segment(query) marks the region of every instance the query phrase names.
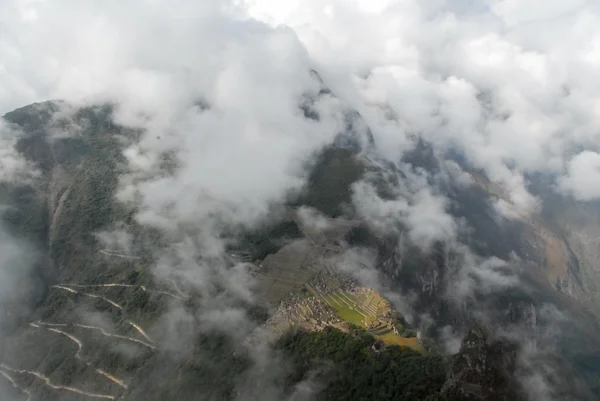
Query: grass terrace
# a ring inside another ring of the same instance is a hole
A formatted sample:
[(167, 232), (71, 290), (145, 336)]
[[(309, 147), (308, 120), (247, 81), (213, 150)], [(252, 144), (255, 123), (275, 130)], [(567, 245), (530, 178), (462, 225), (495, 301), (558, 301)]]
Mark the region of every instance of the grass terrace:
[(305, 286), (310, 292), (333, 308), (338, 316), (343, 320), (365, 329), (369, 329), (369, 332), (378, 339), (389, 345), (397, 345), (407, 347), (419, 351), (424, 351), (416, 337), (403, 337), (394, 333), (388, 326), (382, 324), (378, 327), (373, 328), (372, 326), (377, 324), (382, 308), (371, 306), (371, 299), (382, 299), (380, 295), (375, 291), (371, 291), (367, 296), (368, 301), (361, 304), (370, 306), (362, 308), (360, 301), (356, 298), (354, 294), (338, 290), (332, 292), (326, 295), (323, 294), (309, 285)]

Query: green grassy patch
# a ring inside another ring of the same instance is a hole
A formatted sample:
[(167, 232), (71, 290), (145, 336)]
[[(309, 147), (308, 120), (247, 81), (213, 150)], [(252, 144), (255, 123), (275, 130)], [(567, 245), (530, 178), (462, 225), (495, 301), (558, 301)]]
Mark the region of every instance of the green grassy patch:
[(362, 322), (364, 319), (364, 317), (356, 311), (347, 306), (340, 307), (334, 307), (338, 316), (344, 320), (361, 327), (364, 327), (364, 324)]
[[(341, 319), (362, 328), (366, 328), (364, 320), (371, 322), (375, 321), (375, 317), (366, 311), (359, 312), (360, 308), (352, 296), (348, 294), (339, 292), (329, 294), (321, 299), (333, 308)], [(417, 338), (413, 336), (409, 338), (397, 335), (387, 330), (381, 330), (381, 334), (373, 333), (374, 337), (383, 341), (389, 345), (396, 345), (408, 347), (418, 351), (423, 351)]]
[(418, 351), (424, 351), (423, 347), (419, 343), (418, 339), (415, 337), (408, 338), (406, 337), (402, 337), (397, 335), (392, 332), (385, 334), (376, 336), (376, 338), (381, 339), (385, 343), (391, 345), (396, 345), (408, 347)]
[[(351, 298), (345, 297), (339, 293), (333, 293), (326, 296), (325, 300), (331, 307), (335, 309), (338, 316), (344, 320), (356, 325), (360, 327), (365, 327), (363, 323), (365, 316), (358, 311), (358, 305)], [(364, 314), (368, 316), (368, 314), (363, 312)]]

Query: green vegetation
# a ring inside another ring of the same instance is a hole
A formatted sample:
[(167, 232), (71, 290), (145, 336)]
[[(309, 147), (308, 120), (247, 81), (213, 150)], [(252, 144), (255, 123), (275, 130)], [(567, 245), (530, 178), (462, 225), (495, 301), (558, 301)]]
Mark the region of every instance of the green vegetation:
[[(369, 312), (361, 308), (351, 295), (340, 291), (331, 293), (321, 299), (333, 308), (341, 319), (361, 328), (367, 328), (365, 321), (371, 324), (377, 321), (376, 316)], [(412, 348), (418, 351), (422, 351), (423, 349), (416, 337), (416, 330), (410, 328), (401, 314), (394, 312), (392, 320), (398, 331), (397, 335), (385, 327), (372, 331), (376, 338), (385, 342), (386, 344), (403, 346)]]
[(247, 255), (252, 260), (263, 259), (268, 255), (276, 252), (288, 242), (294, 239), (302, 237), (302, 233), (297, 225), (294, 221), (284, 221), (274, 225), (264, 226), (244, 233), (240, 241), (240, 245), (236, 248), (231, 250), (231, 252), (241, 252)]
[(411, 328), (402, 315), (395, 311), (392, 315), (392, 321), (400, 336), (409, 338), (417, 336), (417, 331)]
[(308, 184), (305, 193), (293, 204), (313, 207), (325, 214), (332, 217), (336, 217), (342, 215), (350, 207), (352, 194), (351, 185), (360, 179), (365, 171), (365, 167), (356, 157), (356, 152), (348, 149), (329, 147), (320, 154), (308, 180)]
[(127, 394), (127, 399), (133, 399), (149, 401), (180, 400), (231, 400), (235, 399), (236, 380), (252, 365), (247, 356), (232, 352), (233, 345), (223, 336), (211, 334), (199, 336), (192, 349), (186, 350), (187, 358), (173, 358), (166, 354), (157, 354), (151, 364), (147, 364), (136, 374), (140, 383)]
[(33, 188), (29, 186), (0, 183), (0, 204), (6, 205), (6, 208), (0, 212), (2, 222), (12, 235), (21, 238), (25, 238), (37, 244), (43, 245), (47, 244), (48, 217), (48, 211), (44, 204), (44, 199), (37, 194)]
[(309, 333), (301, 332), (291, 334), (281, 340), (280, 346), (292, 360), (294, 365), (294, 373), (289, 377), (292, 383), (298, 382), (317, 366), (321, 368), (319, 377), (326, 385), (318, 400), (337, 401), (357, 400), (382, 401), (396, 400), (401, 401), (421, 401), (439, 392), (445, 380), (445, 362), (443, 357), (424, 355), (410, 349), (390, 345), (375, 353), (371, 348), (377, 340), (365, 331), (356, 327), (351, 333), (346, 333), (329, 326), (322, 331)]
[(378, 245), (378, 238), (373, 234), (365, 222), (353, 227), (345, 234), (344, 240), (351, 246), (370, 248), (377, 249)]
[(361, 321), (365, 319), (360, 313), (348, 306), (343, 305), (338, 307), (334, 307), (338, 316), (344, 320), (349, 322), (358, 326), (364, 326)]
[[(160, 233), (140, 228), (132, 219), (133, 211), (114, 199), (122, 158), (123, 139), (135, 134), (111, 123), (111, 107), (81, 109), (74, 118), (77, 125), (83, 127), (82, 135), (47, 141), (49, 117), (42, 113), (39, 121), (27, 117), (37, 114), (23, 109), (12, 115), (13, 123), (21, 125), (29, 133), (19, 144), (19, 150), (41, 169), (45, 188), (51, 184), (61, 189), (60, 200), (48, 209), (48, 198), (40, 195), (41, 190), (31, 187), (15, 188), (5, 191), (9, 204), (17, 206), (4, 215), (23, 236), (35, 237), (49, 249), (50, 256), (59, 271), (60, 282), (87, 284), (114, 282), (152, 288), (152, 277), (147, 270), (150, 255), (136, 260), (107, 258), (99, 253), (94, 234), (118, 222), (126, 224), (136, 241), (154, 245), (162, 239)], [(437, 391), (444, 379), (444, 361), (438, 357), (425, 356), (404, 347), (390, 346), (378, 352), (370, 350), (377, 338), (356, 327), (350, 335), (328, 327), (321, 333), (296, 333), (282, 339), (277, 347), (291, 357), (292, 370), (287, 379), (290, 389), (314, 367), (321, 367), (319, 380), (327, 385), (320, 398), (329, 400), (418, 400)], [(222, 400), (235, 398), (236, 381), (251, 367), (249, 359), (234, 349), (227, 339), (211, 334), (199, 336), (197, 344), (183, 351), (186, 358), (172, 358), (168, 353), (141, 348), (135, 356), (126, 355), (114, 346), (114, 339), (104, 337), (93, 330), (68, 327), (85, 344), (83, 355), (98, 367), (121, 377), (135, 377), (135, 385), (128, 391), (134, 399), (156, 400), (171, 399), (207, 399)], [(46, 301), (37, 307), (34, 320), (54, 322), (76, 322), (86, 306), (108, 318), (115, 333), (131, 333), (130, 320), (149, 328), (164, 312), (167, 304), (161, 296), (135, 288), (89, 288), (84, 291), (112, 300), (122, 306), (122, 310), (104, 300), (49, 287)], [(331, 216), (343, 215), (351, 203), (351, 185), (362, 177), (364, 167), (354, 151), (332, 147), (324, 151), (318, 159), (301, 202)], [(103, 387), (107, 384), (95, 379), (96, 375), (73, 357), (76, 347), (72, 342), (56, 333), (41, 336), (49, 341), (48, 351), (41, 343), (34, 354), (45, 355), (43, 370), (59, 383), (76, 384), (80, 381)], [(261, 259), (302, 234), (294, 221), (283, 221), (246, 233), (240, 240), (241, 245), (232, 251), (252, 260)], [(356, 325), (363, 325), (363, 320), (374, 312), (363, 311), (352, 296), (341, 292), (326, 297), (342, 318)], [(388, 343), (416, 348), (416, 339), (407, 339), (386, 333), (376, 336)], [(256, 307), (249, 310), (250, 317), (257, 322), (267, 320), (266, 310)], [(176, 168), (176, 160), (166, 153), (163, 168), (168, 172)], [(197, 300), (189, 300), (184, 307), (193, 312)], [(136, 388), (144, 389), (144, 394), (136, 394)], [(305, 290), (300, 296), (309, 297)], [(109, 268), (116, 264), (123, 268)]]
[(309, 290), (308, 290), (305, 285), (300, 291), (300, 295), (301, 299), (305, 300), (310, 298), (311, 296), (311, 294)]
[(401, 335), (397, 335), (392, 332), (380, 335), (375, 336), (386, 344), (391, 345), (396, 345), (411, 348), (418, 351), (422, 351), (423, 349), (422, 345), (421, 345), (419, 340), (415, 337), (409, 337)]
[(357, 310), (358, 306), (356, 303), (346, 298), (342, 298), (341, 292), (334, 292), (324, 297), (323, 300), (331, 306), (336, 312), (338, 316), (344, 320), (349, 322), (357, 326), (364, 326), (363, 322), (366, 316)]
[(109, 141), (97, 140), (94, 144), (94, 153), (85, 159), (75, 170), (73, 183), (64, 195), (61, 203), (55, 212), (55, 219), (57, 223), (53, 230), (54, 236), (51, 249), (54, 257), (61, 262), (72, 255), (73, 246), (80, 246), (84, 243), (91, 246), (94, 242), (92, 234), (96, 231), (105, 227), (123, 217), (119, 206), (114, 200), (114, 194), (118, 181), (115, 156), (111, 157), (111, 153), (118, 152), (118, 148), (113, 148), (114, 144)]

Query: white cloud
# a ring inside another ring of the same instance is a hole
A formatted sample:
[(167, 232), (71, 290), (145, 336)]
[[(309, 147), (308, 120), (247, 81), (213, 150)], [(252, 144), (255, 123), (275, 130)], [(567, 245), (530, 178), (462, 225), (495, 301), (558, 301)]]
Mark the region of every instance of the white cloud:
[(319, 213), (316, 209), (310, 208), (311, 207), (301, 206), (297, 212), (297, 216), (302, 226), (310, 230), (314, 230), (316, 233), (320, 233), (326, 230), (331, 227), (331, 223), (328, 218)]
[(494, 257), (483, 259), (473, 254), (470, 250), (465, 247), (459, 247), (460, 255), (456, 273), (456, 277), (452, 277), (449, 281), (449, 285), (447, 289), (449, 298), (459, 303), (477, 294), (484, 295), (496, 292), (500, 292), (508, 288), (520, 286), (520, 282), (513, 266), (507, 262), (498, 258)]
[[(557, 173), (563, 169), (567, 153), (574, 147), (582, 146), (597, 150), (600, 100), (597, 89), (600, 82), (593, 72), (597, 65), (600, 9), (596, 2), (556, 0), (542, 6), (534, 1), (489, 1), (476, 5), (471, 2), (427, 1), (388, 1), (368, 10), (364, 1), (308, 1), (291, 5), (288, 10), (271, 13), (269, 0), (254, 0), (252, 11), (256, 15), (270, 15), (272, 21), (290, 24), (298, 33), (309, 52), (338, 82), (337, 87), (361, 112), (372, 126), (376, 141), (385, 144), (386, 155), (406, 149), (405, 132), (418, 132), (441, 148), (456, 147), (474, 164), (511, 193), (511, 200), (521, 212), (535, 210), (536, 200), (529, 195), (523, 182), (523, 173), (538, 171)], [(380, 105), (386, 105), (399, 121), (393, 124), (381, 119)]]
[(471, 175), (463, 170), (457, 163), (451, 160), (446, 160), (444, 163), (444, 169), (442, 170), (443, 178), (446, 180), (451, 182), (460, 187), (468, 187), (474, 183), (474, 181)]
[(501, 198), (499, 198), (492, 202), (492, 206), (497, 213), (501, 216), (507, 219), (512, 220), (516, 220), (523, 216), (522, 215), (517, 208), (514, 207), (514, 205)]
[(424, 188), (420, 190), (413, 196), (411, 205), (406, 218), (406, 222), (408, 226), (411, 239), (418, 244), (424, 244), (428, 247), (434, 241), (446, 241), (454, 239), (456, 234), (457, 226), (452, 216), (446, 210), (447, 203), (444, 197), (434, 196), (429, 189)]
[(569, 13), (576, 11), (586, 4), (586, 0), (576, 0), (572, 1), (558, 0), (554, 0), (548, 1), (542, 4), (534, 0), (527, 0), (523, 1), (513, 0), (492, 2), (492, 10), (508, 24), (512, 25), (516, 24), (529, 22), (535, 20), (543, 20), (557, 18)]
[(559, 182), (559, 187), (564, 191), (573, 195), (576, 199), (584, 201), (594, 200), (600, 198), (600, 154), (592, 151), (583, 151), (571, 159), (568, 164), (566, 174), (562, 176)]
[[(246, 265), (233, 263), (227, 252), (223, 232), (239, 225), (251, 225), (269, 213), (271, 205), (283, 202), (288, 190), (301, 188), (305, 181), (305, 162), (342, 131), (346, 109), (344, 102), (331, 96), (318, 96), (321, 86), (311, 73), (313, 62), (292, 29), (284, 27), (272, 28), (260, 22), (243, 19), (243, 10), (226, 1), (114, 1), (102, 2), (65, 0), (27, 3), (9, 0), (0, 17), (0, 112), (35, 101), (60, 98), (77, 105), (109, 101), (116, 104), (115, 121), (120, 124), (145, 130), (142, 139), (124, 151), (130, 172), (121, 177), (118, 198), (138, 205), (137, 222), (163, 229), (163, 241), (143, 250), (155, 257), (153, 271), (161, 284), (199, 295), (197, 308), (180, 308), (176, 301), (166, 316), (161, 317), (154, 328), (158, 340), (170, 345), (178, 338), (174, 351), (189, 350), (200, 332), (224, 330), (239, 347), (254, 324), (243, 306), (255, 303), (252, 279)], [(118, 230), (99, 234), (111, 251), (128, 253), (129, 235)], [(315, 101), (312, 107), (319, 113), (318, 121), (305, 118), (299, 106), (306, 97)], [(3, 142), (0, 164), (20, 167), (18, 159), (5, 157)], [(167, 171), (160, 166), (168, 154), (173, 168)]]
[(0, 120), (0, 182), (10, 182), (14, 183), (18, 182), (22, 183), (29, 182), (38, 175), (36, 168), (21, 155), (15, 148), (19, 132), (7, 124), (4, 120)]
[(454, 219), (447, 211), (447, 199), (440, 195), (434, 195), (431, 188), (426, 185), (422, 185), (412, 191), (401, 191), (397, 193), (395, 199), (382, 199), (377, 193), (376, 189), (369, 183), (362, 181), (354, 184), (353, 201), (359, 215), (375, 227), (385, 232), (393, 232), (399, 230), (401, 226), (406, 228), (411, 241), (424, 249), (428, 249), (436, 241), (453, 241), (456, 237), (458, 226)]
[[(8, 232), (4, 224), (0, 224), (0, 304), (4, 310), (12, 310), (12, 313), (2, 313), (0, 320), (0, 332), (7, 330), (14, 330), (15, 321), (24, 317), (29, 313), (28, 309), (32, 306), (31, 304), (38, 295), (39, 288), (36, 288), (36, 283), (32, 273), (38, 254), (34, 246), (28, 242), (16, 238)], [(0, 211), (0, 218), (2, 216), (1, 209)]]
[[(600, 6), (594, 1), (553, 0), (549, 2), (506, 0), (469, 1), (433, 0), (381, 1), (335, 0), (255, 1), (59, 0), (3, 0), (0, 16), (0, 113), (36, 101), (58, 98), (82, 104), (104, 101), (118, 102), (117, 122), (146, 129), (143, 139), (124, 151), (132, 172), (121, 179), (119, 198), (139, 203), (138, 222), (166, 229), (172, 242), (160, 254), (155, 270), (159, 277), (180, 279), (209, 296), (215, 294), (217, 285), (235, 300), (252, 300), (248, 274), (240, 265), (233, 270), (221, 259), (226, 245), (217, 235), (224, 225), (251, 224), (269, 212), (269, 206), (283, 200), (286, 192), (304, 184), (304, 162), (341, 131), (344, 103), (358, 110), (370, 127), (382, 156), (398, 164), (403, 153), (414, 145), (417, 133), (433, 144), (435, 151), (456, 150), (508, 193), (495, 207), (511, 219), (535, 210), (540, 202), (527, 191), (526, 174), (536, 172), (564, 173), (557, 187), (583, 201), (597, 198), (600, 132)], [(446, 211), (448, 201), (422, 178), (410, 177), (392, 200), (381, 199), (370, 184), (360, 183), (355, 187), (355, 203), (363, 217), (386, 230), (405, 225), (412, 240), (426, 249), (435, 241), (454, 241), (458, 225)], [(491, 291), (516, 284), (501, 261), (471, 259), (465, 263), (459, 294), (464, 297), (478, 287)], [(190, 317), (185, 310), (172, 318), (172, 326), (193, 326), (199, 320), (209, 327), (222, 321), (232, 327), (245, 318), (225, 299), (221, 310), (207, 306), (205, 315)], [(315, 101), (320, 121), (305, 119), (298, 107), (301, 97), (315, 97), (321, 87), (308, 71), (315, 67), (339, 99), (324, 96)], [(7, 172), (30, 171), (12, 150), (13, 141), (0, 139), (0, 180), (7, 180)], [(170, 175), (158, 168), (165, 154), (173, 155), (175, 169)], [(248, 14), (267, 22), (247, 19)], [(192, 338), (196, 328), (186, 328)]]
[[(195, 118), (187, 107), (201, 95), (218, 111), (230, 130), (239, 130), (235, 120), (249, 131), (265, 131), (264, 123), (246, 124), (246, 118), (259, 115), (269, 121), (269, 130), (299, 126), (299, 121), (284, 119), (291, 95), (311, 87), (305, 68), (316, 66), (332, 89), (366, 118), (384, 155), (394, 160), (412, 144), (408, 133), (419, 132), (441, 149), (456, 147), (474, 164), (511, 192), (511, 203), (530, 212), (532, 202), (522, 181), (524, 173), (537, 171), (562, 172), (567, 153), (578, 146), (597, 152), (600, 100), (596, 70), (600, 57), (600, 8), (596, 2), (556, 0), (546, 3), (489, 0), (480, 4), (468, 1), (344, 1), (340, 0), (275, 2), (270, 0), (180, 2), (174, 4), (154, 1), (102, 2), (64, 0), (55, 2), (10, 0), (4, 5), (0, 23), (0, 81), (0, 110), (6, 111), (32, 101), (58, 97), (81, 100), (116, 99), (122, 103), (121, 120), (138, 124), (141, 116), (154, 116), (147, 124), (158, 131), (171, 130), (174, 122)], [(269, 29), (256, 21), (242, 21), (248, 14), (273, 26), (284, 24), (292, 28), (300, 42), (288, 28)], [(199, 143), (183, 143), (175, 138), (170, 145), (191, 146)], [(163, 131), (160, 147), (169, 140)], [(212, 129), (224, 129), (212, 120)]]

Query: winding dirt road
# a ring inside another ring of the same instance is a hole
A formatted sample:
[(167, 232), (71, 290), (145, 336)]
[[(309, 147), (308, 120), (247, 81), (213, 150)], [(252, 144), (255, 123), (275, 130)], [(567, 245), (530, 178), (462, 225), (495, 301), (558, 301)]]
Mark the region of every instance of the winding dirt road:
[(159, 294), (171, 297), (176, 299), (183, 300), (187, 299), (185, 297), (165, 291), (159, 290), (148, 289), (147, 287), (143, 286), (137, 286), (124, 284), (112, 283), (108, 283), (106, 284), (89, 285), (75, 284), (61, 284), (64, 286), (72, 288), (131, 288), (140, 289), (145, 292)]
[[(48, 323), (39, 321), (34, 323), (28, 323), (31, 327), (44, 330), (67, 337), (71, 341), (78, 347), (74, 357), (106, 379), (124, 389), (128, 388), (124, 381), (101, 369), (94, 368), (93, 364), (83, 359), (82, 352), (84, 345), (82, 341), (74, 335), (63, 330), (69, 326), (84, 329), (97, 331), (105, 336), (138, 344), (155, 351), (157, 347), (144, 330), (137, 324), (131, 321), (126, 322), (145, 340), (111, 333), (100, 327), (78, 324)], [(89, 392), (73, 387), (55, 384), (45, 375), (37, 371), (21, 370), (12, 368), (4, 364), (0, 364), (0, 374), (17, 389), (27, 395), (27, 401), (31, 400), (31, 391), (21, 388), (9, 373), (23, 374), (32, 376), (44, 382), (46, 386), (54, 390), (76, 393), (87, 397), (111, 400), (115, 400), (115, 396), (108, 394), (101, 394)], [(185, 297), (165, 291), (151, 290), (144, 286), (137, 286), (113, 283), (94, 285), (68, 284), (53, 285), (52, 288), (71, 293), (101, 300), (122, 312), (124, 308), (116, 302), (104, 296), (89, 293), (77, 290), (84, 288), (132, 288), (139, 289), (145, 292), (153, 292), (181, 300), (187, 299)]]
[(99, 252), (105, 255), (110, 256), (122, 258), (126, 259), (137, 260), (141, 259), (140, 257), (128, 255), (120, 254), (113, 251), (108, 250), (104, 249), (105, 250), (100, 250)]
[(153, 343), (153, 342), (144, 331), (143, 329), (136, 324), (130, 321), (126, 322), (130, 325), (142, 335), (148, 342)]
[[(74, 328), (75, 327), (92, 330), (96, 330), (100, 332), (105, 336), (115, 338), (122, 340), (133, 342), (144, 346), (153, 350), (158, 349), (152, 343), (148, 343), (144, 341), (130, 337), (106, 332), (104, 329), (99, 327), (79, 324), (73, 324)], [(37, 322), (38, 324), (47, 325), (51, 325), (53, 324)]]
[(123, 309), (124, 308), (115, 302), (105, 297), (93, 294), (86, 293), (77, 291), (71, 288), (67, 287), (63, 285), (55, 285), (51, 287), (53, 288), (60, 289), (71, 293), (78, 294), (97, 299), (100, 299), (106, 302), (107, 302), (116, 308), (122, 311)]
[(46, 386), (54, 390), (71, 392), (92, 398), (96, 398), (113, 400), (116, 398), (111, 395), (87, 392), (77, 388), (67, 386), (57, 385), (52, 383), (49, 378), (39, 372), (35, 371), (21, 370), (11, 368), (4, 364), (0, 364), (0, 371), (4, 370), (15, 373), (22, 374), (30, 375), (35, 377), (44, 382)]
[(128, 388), (126, 384), (123, 381), (100, 369), (95, 368), (90, 362), (86, 361), (81, 357), (81, 353), (83, 349), (83, 342), (73, 335), (64, 331), (57, 329), (53, 327), (42, 327), (36, 323), (30, 323), (30, 326), (37, 328), (43, 328), (51, 332), (57, 333), (67, 337), (77, 345), (78, 349), (74, 357), (93, 370), (98, 374), (104, 377), (123, 388), (126, 389)]
[(0, 374), (10, 382), (12, 386), (18, 390), (26, 395), (27, 395), (27, 397), (26, 401), (30, 401), (31, 399), (31, 393), (26, 389), (21, 388), (16, 382), (9, 374), (4, 371), (0, 369)]

